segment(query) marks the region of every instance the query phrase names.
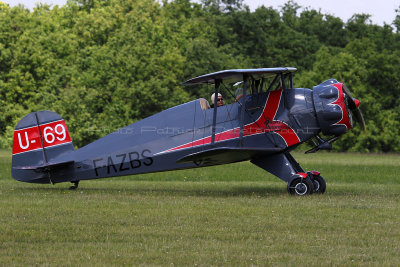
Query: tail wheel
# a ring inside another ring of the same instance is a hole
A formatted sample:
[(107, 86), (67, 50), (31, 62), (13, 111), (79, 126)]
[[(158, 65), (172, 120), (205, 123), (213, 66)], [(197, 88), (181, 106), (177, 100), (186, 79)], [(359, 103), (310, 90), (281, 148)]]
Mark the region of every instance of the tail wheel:
[(70, 190), (76, 190), (77, 189), (79, 184), (79, 180), (77, 181), (72, 181), (70, 182), (75, 184), (68, 189)]
[(289, 193), (292, 195), (302, 196), (312, 194), (314, 191), (314, 185), (310, 178), (309, 177), (305, 178), (301, 178), (295, 178), (292, 182), (288, 183), (288, 187), (287, 188)]
[(319, 175), (314, 175), (312, 179), (312, 180), (314, 187), (314, 193), (321, 194), (323, 194), (326, 190), (326, 183), (323, 177)]

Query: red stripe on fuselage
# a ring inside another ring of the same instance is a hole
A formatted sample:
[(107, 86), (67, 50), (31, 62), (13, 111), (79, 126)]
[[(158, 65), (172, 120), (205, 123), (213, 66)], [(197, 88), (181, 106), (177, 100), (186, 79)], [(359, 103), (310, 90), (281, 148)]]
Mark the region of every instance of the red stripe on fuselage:
[[(243, 137), (270, 132), (274, 132), (279, 135), (283, 138), (287, 146), (291, 146), (300, 142), (300, 139), (290, 126), (283, 122), (275, 120), (274, 119), (275, 116), (279, 107), (280, 102), (283, 90), (279, 90), (270, 92), (265, 106), (262, 114), (255, 122), (245, 125), (243, 129)], [(215, 134), (215, 142), (219, 142), (234, 139), (240, 137), (240, 128), (236, 126), (236, 128), (223, 132)], [(178, 146), (162, 152), (169, 152), (187, 148), (194, 147), (211, 143), (211, 136), (209, 136), (204, 138)]]
[(283, 91), (282, 88), (281, 90), (275, 91), (270, 92), (263, 112), (259, 119), (251, 124), (245, 125), (244, 130), (244, 136), (247, 136), (255, 134), (270, 132), (274, 132), (281, 136), (284, 140), (287, 146), (291, 146), (300, 142), (300, 140), (297, 135), (290, 126), (283, 122), (274, 119), (278, 109)]

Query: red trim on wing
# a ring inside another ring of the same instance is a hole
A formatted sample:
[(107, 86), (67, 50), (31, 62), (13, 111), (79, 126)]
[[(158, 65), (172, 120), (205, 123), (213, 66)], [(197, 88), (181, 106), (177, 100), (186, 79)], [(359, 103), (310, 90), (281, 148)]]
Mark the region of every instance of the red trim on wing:
[(342, 112), (342, 116), (341, 120), (334, 124), (337, 125), (345, 125), (347, 129), (348, 130), (352, 128), (352, 127), (347, 110), (343, 93), (343, 84), (341, 83), (336, 83), (338, 84), (333, 84), (338, 90), (338, 99), (334, 102), (330, 103), (333, 104), (337, 105), (341, 108)]
[[(245, 125), (244, 128), (243, 136), (250, 136), (252, 135), (270, 132), (274, 132), (279, 135), (283, 138), (287, 146), (291, 146), (300, 142), (300, 139), (291, 127), (285, 123), (274, 119), (275, 116), (279, 107), (280, 102), (283, 90), (279, 90), (270, 92), (265, 106), (262, 114), (255, 122)], [(235, 128), (224, 132), (219, 133), (215, 135), (215, 141), (218, 142), (234, 139), (240, 137), (240, 127)], [(211, 136), (209, 136), (204, 138), (178, 146), (162, 152), (160, 153), (174, 151), (186, 148), (194, 147), (202, 145), (211, 143)]]

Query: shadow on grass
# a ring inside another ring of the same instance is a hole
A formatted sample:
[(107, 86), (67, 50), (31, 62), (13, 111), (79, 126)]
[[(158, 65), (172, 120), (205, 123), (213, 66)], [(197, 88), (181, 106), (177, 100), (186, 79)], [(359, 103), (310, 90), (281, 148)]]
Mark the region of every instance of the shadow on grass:
[(117, 188), (113, 187), (109, 188), (104, 188), (88, 187), (82, 186), (75, 190), (69, 190), (67, 186), (65, 188), (57, 187), (58, 188), (52, 187), (22, 187), (15, 189), (15, 192), (27, 193), (26, 192), (32, 193), (36, 192), (41, 193), (58, 193), (64, 195), (66, 191), (72, 194), (86, 194), (91, 195), (100, 194), (127, 195), (164, 196), (211, 197), (229, 197), (246, 196), (265, 197), (275, 195), (287, 195), (286, 187), (283, 183), (281, 187), (273, 186), (257, 186), (235, 185), (224, 188), (220, 185), (214, 188), (209, 184), (205, 187), (195, 186), (180, 186), (180, 188), (175, 188), (159, 186), (152, 185), (151, 188), (144, 188), (144, 186), (127, 188)]
[[(175, 197), (212, 197), (219, 198), (245, 196), (258, 197), (281, 196), (288, 196), (285, 183), (267, 184), (261, 184), (257, 185), (251, 184), (230, 185), (229, 183), (224, 184), (202, 183), (201, 185), (193, 184), (179, 184), (175, 187), (171, 185), (166, 186), (162, 183), (158, 185), (157, 183), (152, 183), (147, 186), (142, 184), (138, 185), (132, 185), (129, 187), (116, 187), (114, 184), (109, 187), (99, 187), (87, 185), (83, 185), (75, 190), (69, 190), (69, 184), (65, 184), (55, 187), (51, 185), (36, 187), (30, 185), (18, 187), (13, 189), (14, 194), (36, 194), (45, 194), (64, 195), (67, 193), (73, 195), (81, 195), (85, 196), (92, 195), (138, 196), (138, 195), (156, 197), (156, 196)], [(320, 198), (332, 196), (350, 197), (373, 196), (383, 194), (388, 197), (399, 198), (398, 192), (399, 186), (391, 186), (382, 188), (383, 185), (375, 184), (370, 187), (359, 188), (352, 184), (347, 186), (338, 188), (336, 187), (329, 189), (329, 187), (324, 195), (315, 194), (311, 195)]]

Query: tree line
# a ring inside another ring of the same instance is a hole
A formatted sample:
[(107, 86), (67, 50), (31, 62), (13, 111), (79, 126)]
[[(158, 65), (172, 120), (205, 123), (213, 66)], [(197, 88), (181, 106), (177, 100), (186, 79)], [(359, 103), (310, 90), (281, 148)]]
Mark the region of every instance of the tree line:
[(172, 106), (200, 97), (209, 97), (210, 89), (203, 87), (182, 87), (181, 83), (189, 78), (223, 69), (291, 66), (299, 69), (294, 79), (295, 87), (310, 88), (329, 78), (335, 78), (346, 83), (354, 95), (362, 101), (361, 107), (366, 121), (367, 134), (362, 134), (360, 128), (356, 127), (334, 144), (337, 150), (348, 151), (400, 152), (400, 21), (400, 11), (391, 25), (373, 25), (368, 14), (356, 14), (346, 22), (337, 17), (310, 8), (302, 9), (295, 1), (289, 1), (279, 9), (262, 6), (252, 11), (240, 0), (204, 0), (199, 3), (193, 3), (188, 0), (155, 1), (151, 0), (69, 0), (66, 5), (52, 7), (40, 4), (31, 11), (22, 6), (12, 7), (0, 2), (0, 148), (11, 148), (15, 124), (28, 113), (44, 109), (56, 111), (66, 120), (74, 145), (80, 147), (117, 129)]

